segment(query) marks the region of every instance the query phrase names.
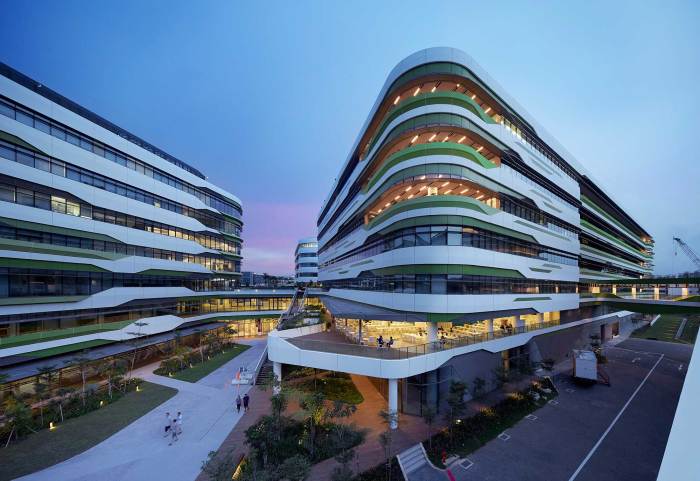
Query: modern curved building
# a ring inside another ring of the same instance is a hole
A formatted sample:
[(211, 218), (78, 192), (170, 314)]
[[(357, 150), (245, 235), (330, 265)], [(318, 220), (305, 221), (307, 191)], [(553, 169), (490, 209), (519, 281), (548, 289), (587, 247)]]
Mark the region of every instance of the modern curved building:
[(329, 290), (325, 303), (343, 317), (361, 309), (374, 318), (433, 321), (470, 321), (516, 315), (555, 317), (562, 311), (578, 308), (578, 282), (642, 276), (651, 271), (651, 237), (591, 179), (590, 175), (557, 143), (467, 55), (450, 47), (420, 51), (402, 61), (390, 74), (318, 218), (320, 280)]
[(318, 216), (319, 281), (324, 288), (320, 298), (333, 317), (331, 332), (273, 332), (267, 345), (277, 373), (287, 363), (368, 376), (387, 399), (390, 412), (420, 413), (424, 405), (443, 406), (450, 379), (496, 384), (500, 372), (527, 372), (542, 359), (562, 360), (575, 348), (590, 346), (592, 334), (604, 340), (631, 328), (632, 313), (580, 300), (580, 294), (593, 295), (610, 279), (641, 278), (652, 271), (653, 243), (650, 235), (594, 181), (591, 175), (466, 54), (453, 48), (430, 48), (407, 57), (391, 71)]
[(307, 237), (299, 240), (295, 252), (295, 282), (298, 284), (310, 284), (318, 282), (318, 244), (315, 237)]
[[(226, 314), (251, 320), (239, 332), (265, 332), (273, 326), (260, 318), (276, 319), (289, 304), (293, 291), (253, 294), (238, 290), (241, 262), (242, 207), (239, 198), (208, 181), (201, 172), (6, 65), (0, 63), (0, 366), (31, 363), (36, 350), (59, 347), (62, 353), (89, 346), (104, 345), (145, 335), (154, 336), (220, 319)], [(111, 346), (103, 351), (116, 352), (123, 348)]]

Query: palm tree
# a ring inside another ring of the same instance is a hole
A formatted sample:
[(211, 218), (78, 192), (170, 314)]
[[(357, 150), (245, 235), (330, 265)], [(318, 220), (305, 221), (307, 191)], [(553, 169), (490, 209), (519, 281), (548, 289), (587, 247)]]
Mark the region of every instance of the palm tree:
[(87, 356), (87, 350), (81, 351), (81, 353), (70, 360), (66, 361), (65, 360), (66, 364), (73, 365), (77, 366), (79, 370), (81, 377), (82, 384), (81, 391), (81, 396), (83, 407), (85, 406), (85, 391), (88, 372), (90, 366), (93, 361)]

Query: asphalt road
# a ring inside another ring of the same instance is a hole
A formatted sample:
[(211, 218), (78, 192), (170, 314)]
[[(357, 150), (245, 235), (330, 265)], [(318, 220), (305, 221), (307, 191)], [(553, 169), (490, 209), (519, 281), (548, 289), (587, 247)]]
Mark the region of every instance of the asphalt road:
[(654, 481), (659, 469), (683, 382), (689, 357), (689, 347), (655, 341), (630, 340), (606, 349), (609, 361), (606, 367), (611, 379), (611, 387), (598, 384), (586, 387), (577, 385), (568, 375), (562, 374), (553, 379), (560, 392), (556, 404), (550, 404), (534, 413), (538, 418), (534, 420), (525, 419), (506, 432), (511, 437), (505, 441), (496, 438), (467, 458), (474, 463), (468, 470), (454, 465), (452, 472), (458, 480), (539, 481), (617, 481), (621, 480)]

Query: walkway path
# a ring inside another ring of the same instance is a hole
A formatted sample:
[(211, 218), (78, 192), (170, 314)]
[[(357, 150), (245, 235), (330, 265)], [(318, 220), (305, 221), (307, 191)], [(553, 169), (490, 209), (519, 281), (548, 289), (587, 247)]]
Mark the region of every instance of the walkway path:
[[(243, 415), (235, 412), (234, 402), (238, 386), (230, 385), (233, 374), (242, 366), (254, 367), (265, 347), (266, 338), (239, 341), (252, 347), (196, 383), (190, 383), (151, 374), (157, 365), (153, 364), (137, 370), (136, 375), (148, 381), (176, 388), (180, 392), (163, 404), (96, 446), (72, 458), (47, 469), (19, 479), (26, 481), (62, 480), (139, 481), (166, 479), (173, 481), (192, 481), (198, 476), (202, 462), (211, 450), (216, 450)], [(183, 433), (179, 441), (169, 446), (169, 438), (164, 438), (163, 433), (166, 411), (175, 414), (179, 411), (183, 412)], [(240, 386), (241, 395), (249, 390), (251, 386)]]

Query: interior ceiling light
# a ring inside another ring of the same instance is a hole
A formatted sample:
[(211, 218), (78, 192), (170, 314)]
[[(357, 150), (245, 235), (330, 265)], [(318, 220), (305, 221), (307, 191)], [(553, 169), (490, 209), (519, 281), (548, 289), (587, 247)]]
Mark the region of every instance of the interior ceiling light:
[(472, 101), (473, 100), (477, 97), (476, 96), (474, 93), (471, 97)]
[(394, 200), (398, 200), (400, 197), (400, 195), (396, 195), (394, 198)]
[(459, 140), (458, 143), (462, 143), (465, 140), (466, 136), (462, 136)]
[(411, 185), (412, 186), (408, 186), (405, 190), (405, 192), (407, 192), (411, 190), (413, 186)]
[(426, 175), (422, 175), (420, 178), (420, 180), (424, 180), (426, 177)]
[(491, 111), (491, 107), (488, 107), (485, 111), (486, 115), (487, 114)]
[(410, 143), (412, 144), (413, 143), (417, 140), (419, 136), (417, 135), (415, 135), (412, 139)]
[(410, 199), (414, 197), (414, 194), (412, 194), (408, 196), (408, 199)]
[(448, 189), (450, 190), (446, 190), (443, 194), (444, 195), (446, 195), (452, 192), (452, 189)]
[(448, 138), (449, 140), (449, 135), (447, 135), (443, 140), (443, 142), (447, 142)]
[(481, 152), (482, 149), (483, 151), (483, 146), (478, 147), (476, 150), (478, 151), (476, 152)]
[(469, 188), (466, 188), (459, 193), (462, 194), (463, 194), (469, 191)]
[(436, 91), (437, 87), (438, 86), (433, 86), (431, 90), (431, 93), (434, 93)]
[(433, 139), (437, 136), (437, 134), (433, 134), (429, 139), (428, 141), (430, 142), (434, 140)]
[(390, 202), (387, 202), (384, 207), (388, 207), (392, 204)]
[(455, 86), (458, 88), (461, 86), (459, 83)]
[(414, 97), (417, 96), (421, 89), (420, 87), (417, 87), (413, 94)]
[(448, 181), (446, 182), (445, 182), (440, 186), (443, 187), (447, 186), (450, 182)]
[(400, 100), (401, 96), (399, 96), (401, 95), (397, 96), (393, 103), (395, 106)]
[(422, 186), (419, 190), (421, 190), (421, 191), (426, 189), (428, 187), (426, 185)]
[(479, 196), (475, 199), (478, 200), (479, 200), (483, 198), (484, 196), (483, 194)]

